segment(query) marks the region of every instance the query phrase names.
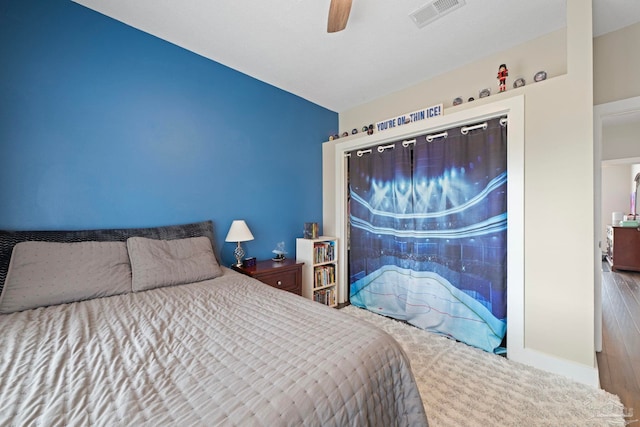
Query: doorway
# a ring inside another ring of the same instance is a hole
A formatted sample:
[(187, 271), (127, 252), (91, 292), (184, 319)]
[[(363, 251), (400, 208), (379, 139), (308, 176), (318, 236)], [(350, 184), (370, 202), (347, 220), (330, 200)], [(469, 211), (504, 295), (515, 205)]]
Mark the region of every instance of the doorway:
[[(636, 141), (626, 141), (622, 138), (608, 145), (603, 138), (622, 126), (640, 126), (640, 96), (605, 104), (601, 104), (594, 107), (594, 215), (595, 222), (594, 227), (595, 241), (599, 243), (594, 249), (594, 256), (596, 257), (594, 277), (595, 325), (595, 348), (598, 353), (602, 350), (602, 278), (601, 265), (602, 251), (606, 244), (602, 230), (611, 220), (602, 213), (603, 196), (602, 179), (602, 173), (603, 161), (611, 162), (615, 161), (631, 163), (640, 163), (640, 144)], [(631, 180), (629, 180), (629, 189), (631, 189)]]

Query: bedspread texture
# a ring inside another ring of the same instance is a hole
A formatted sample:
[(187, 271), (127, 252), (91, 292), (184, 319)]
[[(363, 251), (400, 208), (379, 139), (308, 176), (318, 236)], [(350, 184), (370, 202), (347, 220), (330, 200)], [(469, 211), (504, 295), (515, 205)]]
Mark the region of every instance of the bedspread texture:
[(223, 267), (223, 275), (211, 280), (24, 311), (0, 316), (0, 373), (0, 425), (80, 425), (84, 426), (145, 425), (215, 426), (219, 425), (282, 426), (426, 426), (428, 421), (406, 356), (396, 342), (384, 332), (338, 311), (263, 284)]

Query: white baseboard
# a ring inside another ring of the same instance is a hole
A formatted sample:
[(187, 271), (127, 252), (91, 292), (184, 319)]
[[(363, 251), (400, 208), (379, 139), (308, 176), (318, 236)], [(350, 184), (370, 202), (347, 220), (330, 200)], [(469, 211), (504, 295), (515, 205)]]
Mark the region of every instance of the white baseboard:
[(593, 367), (581, 364), (564, 359), (559, 358), (534, 350), (525, 348), (518, 352), (517, 355), (509, 355), (509, 359), (549, 372), (567, 377), (578, 382), (595, 387), (600, 388), (599, 373), (595, 361)]

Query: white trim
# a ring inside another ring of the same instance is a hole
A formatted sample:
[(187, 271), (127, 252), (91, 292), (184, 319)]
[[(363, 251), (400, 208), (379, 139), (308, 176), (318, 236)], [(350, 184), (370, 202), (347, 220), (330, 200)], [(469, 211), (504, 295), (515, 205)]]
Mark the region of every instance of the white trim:
[(508, 202), (508, 256), (507, 279), (508, 283), (507, 304), (508, 358), (517, 361), (532, 360), (524, 348), (524, 212), (524, 94), (491, 103), (434, 118), (424, 122), (416, 122), (376, 134), (347, 141), (338, 141), (334, 146), (334, 186), (335, 208), (333, 222), (336, 230), (332, 230), (343, 243), (339, 247), (339, 264), (340, 302), (346, 301), (347, 278), (346, 255), (346, 195), (347, 170), (345, 153), (354, 150), (414, 137), (420, 134), (443, 131), (450, 128), (505, 115), (509, 117), (508, 136), (507, 163), (508, 182), (507, 186)]
[(592, 367), (552, 356), (548, 354), (537, 351), (527, 347), (523, 352), (519, 354), (519, 362), (541, 369), (548, 372), (566, 377), (579, 382), (593, 387), (600, 388), (599, 381), (599, 376), (597, 367)]

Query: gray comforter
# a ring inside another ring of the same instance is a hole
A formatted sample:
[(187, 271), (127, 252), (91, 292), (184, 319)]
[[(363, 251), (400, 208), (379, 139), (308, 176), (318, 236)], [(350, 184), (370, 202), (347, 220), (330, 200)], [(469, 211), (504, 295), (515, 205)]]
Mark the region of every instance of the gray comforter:
[(215, 426), (220, 425), (265, 426), (426, 426), (428, 421), (406, 356), (396, 342), (384, 332), (347, 315), (289, 293), (272, 288), (225, 268), (223, 277), (208, 281), (31, 310), (0, 316), (0, 425), (144, 425)]

